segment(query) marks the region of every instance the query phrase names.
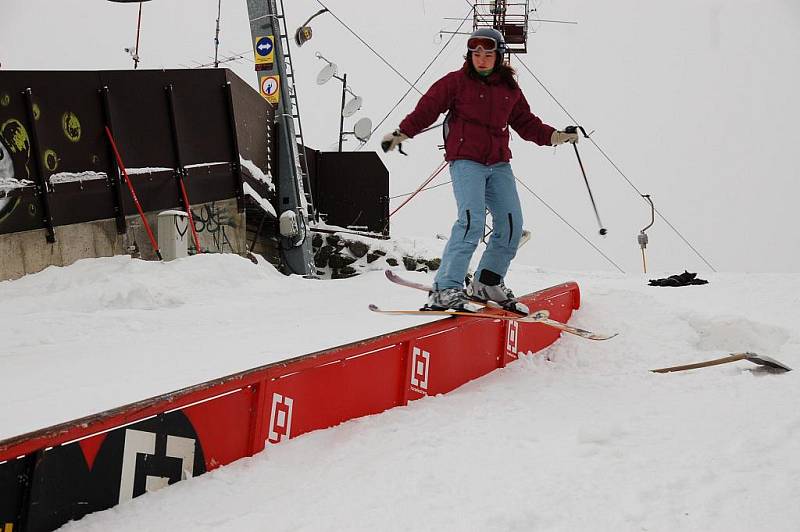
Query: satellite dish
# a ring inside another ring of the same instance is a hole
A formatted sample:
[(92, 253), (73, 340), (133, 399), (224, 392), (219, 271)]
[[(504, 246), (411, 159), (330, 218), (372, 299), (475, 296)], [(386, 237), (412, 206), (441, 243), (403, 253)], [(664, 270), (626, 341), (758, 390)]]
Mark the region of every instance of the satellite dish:
[(357, 112), (361, 107), (363, 103), (363, 98), (359, 96), (356, 96), (348, 102), (344, 107), (342, 111), (342, 116), (346, 118), (351, 116)]
[(319, 73), (316, 80), (318, 85), (322, 85), (326, 83), (336, 75), (338, 70), (336, 64), (332, 63), (328, 63)]
[(363, 142), (367, 142), (371, 136), (372, 130), (372, 121), (368, 118), (364, 117), (357, 121), (354, 126), (354, 134), (359, 141)]

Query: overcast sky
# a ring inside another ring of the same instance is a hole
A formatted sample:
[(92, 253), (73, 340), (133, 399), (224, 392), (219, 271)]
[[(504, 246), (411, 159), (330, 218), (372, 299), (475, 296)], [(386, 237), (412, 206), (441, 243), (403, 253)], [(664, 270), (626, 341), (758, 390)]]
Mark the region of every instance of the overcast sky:
[[(586, 129), (634, 185), (630, 185), (589, 142), (579, 147), (608, 236), (602, 239), (572, 149), (541, 147), (516, 139), (512, 142), (515, 175), (627, 272), (641, 271), (641, 255), (635, 236), (649, 221), (649, 209), (632, 186), (654, 198), (658, 210), (719, 271), (800, 272), (800, 238), (795, 215), (800, 182), (797, 157), (798, 87), (800, 56), (800, 4), (792, 0), (744, 1), (701, 0), (660, 3), (635, 1), (547, 0), (533, 2), (540, 18), (576, 21), (577, 25), (534, 23), (524, 63)], [(133, 66), (123, 48), (134, 44), (137, 6), (98, 0), (5, 0), (0, 26), (0, 61), (3, 69), (119, 69)], [(409, 86), (329, 14), (314, 20), (314, 40), (293, 52), (306, 142), (314, 148), (329, 149), (336, 143), (340, 89), (335, 81), (319, 87), (313, 81), (324, 63), (313, 55), (318, 51), (336, 63), (366, 104), (345, 126), (366, 115), (378, 124)], [(324, 3), (408, 79), (415, 80), (450, 36), (441, 31), (459, 24), (443, 17), (465, 17), (471, 5), (463, 0), (423, 0), (359, 2), (332, 0)], [(180, 68), (212, 61), (217, 0), (156, 0), (144, 4), (140, 50), (143, 68)], [(615, 269), (524, 188), (520, 188), (526, 225), (535, 235), (517, 259), (527, 264), (575, 270)], [(456, 212), (449, 185), (422, 194), (392, 218), (392, 233), (405, 236), (447, 234)], [(438, 129), (407, 142), (408, 157), (380, 154), (390, 171), (392, 195), (410, 191), (430, 175), (442, 158)], [(657, 271), (706, 271), (710, 268), (660, 219), (650, 231), (649, 266)], [(241, 77), (255, 86), (245, 0), (223, 0), (221, 55), (245, 52), (245, 59), (226, 64)], [(573, 122), (529, 72), (515, 59), (521, 85), (537, 116), (559, 128)], [(421, 90), (462, 62), (465, 36), (456, 36), (418, 85)], [(321, 7), (313, 0), (287, 1), (289, 27), (293, 28)], [(376, 132), (378, 136), (394, 128), (420, 97), (414, 90)], [(377, 137), (365, 148), (377, 149)]]

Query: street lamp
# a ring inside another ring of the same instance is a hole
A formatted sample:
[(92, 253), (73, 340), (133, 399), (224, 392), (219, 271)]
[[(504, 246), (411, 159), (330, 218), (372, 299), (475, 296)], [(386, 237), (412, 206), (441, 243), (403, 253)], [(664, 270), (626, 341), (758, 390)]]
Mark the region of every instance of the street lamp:
[[(355, 94), (347, 85), (347, 73), (343, 74), (341, 77), (337, 75), (338, 71), (337, 65), (327, 59), (317, 52), (316, 57), (328, 63), (319, 73), (317, 77), (317, 84), (322, 85), (334, 78), (342, 82), (343, 86), (340, 113), (340, 122), (338, 146), (338, 151), (341, 152), (344, 135), (344, 118), (354, 115), (363, 105), (363, 98)], [(371, 121), (368, 119), (362, 119), (357, 122), (353, 132), (347, 132), (347, 134), (353, 134), (360, 140), (365, 141), (364, 138), (368, 139), (371, 134)], [(352, 96), (351, 100), (346, 103), (346, 98), (348, 93)]]
[(295, 41), (298, 46), (302, 46), (305, 42), (311, 39), (313, 34), (311, 27), (308, 25), (312, 19), (328, 11), (329, 9), (325, 8), (320, 10), (310, 17), (295, 32)]

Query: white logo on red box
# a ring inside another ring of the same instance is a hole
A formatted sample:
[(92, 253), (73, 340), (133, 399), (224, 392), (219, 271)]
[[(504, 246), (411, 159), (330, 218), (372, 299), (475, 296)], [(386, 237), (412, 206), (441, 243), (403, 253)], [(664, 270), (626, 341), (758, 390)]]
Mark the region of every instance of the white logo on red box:
[(411, 384), (411, 389), (419, 393), (427, 394), (429, 373), (430, 353), (414, 346), (412, 353)]
[(508, 321), (507, 332), (506, 351), (509, 356), (516, 358), (518, 357), (519, 324), (515, 321)]
[(288, 439), (291, 437), (291, 427), (293, 403), (293, 399), (276, 393), (273, 394), (268, 437), (268, 443), (279, 443), (284, 437)]
[[(157, 458), (157, 434), (151, 432), (133, 429), (126, 429), (124, 442), (118, 503), (130, 500), (134, 497), (136, 481), (144, 475), (144, 488), (146, 492), (152, 492), (168, 485), (171, 480), (169, 476), (163, 476), (151, 475), (152, 471), (147, 471), (143, 468), (136, 469), (139, 455), (147, 456)], [(194, 473), (195, 439), (166, 434), (166, 445), (162, 457), (180, 459), (180, 480), (184, 480), (192, 477)]]

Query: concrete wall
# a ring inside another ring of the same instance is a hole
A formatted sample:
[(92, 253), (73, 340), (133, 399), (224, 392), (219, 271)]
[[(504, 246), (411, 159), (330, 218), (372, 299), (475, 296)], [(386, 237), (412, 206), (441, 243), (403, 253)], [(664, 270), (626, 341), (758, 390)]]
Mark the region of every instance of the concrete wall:
[[(0, 235), (0, 281), (18, 278), (26, 274), (38, 272), (51, 265), (66, 266), (80, 259), (125, 254), (132, 254), (148, 260), (155, 260), (155, 254), (139, 215), (126, 217), (128, 232), (123, 235), (117, 234), (115, 221), (111, 219), (55, 227), (56, 242), (51, 244), (46, 241), (44, 229)], [(247, 251), (244, 213), (238, 213), (235, 198), (193, 206), (192, 210), (201, 247), (208, 252), (219, 252), (243, 254)], [(152, 230), (157, 238), (157, 212), (145, 213)], [(192, 249), (191, 235), (187, 235)]]

